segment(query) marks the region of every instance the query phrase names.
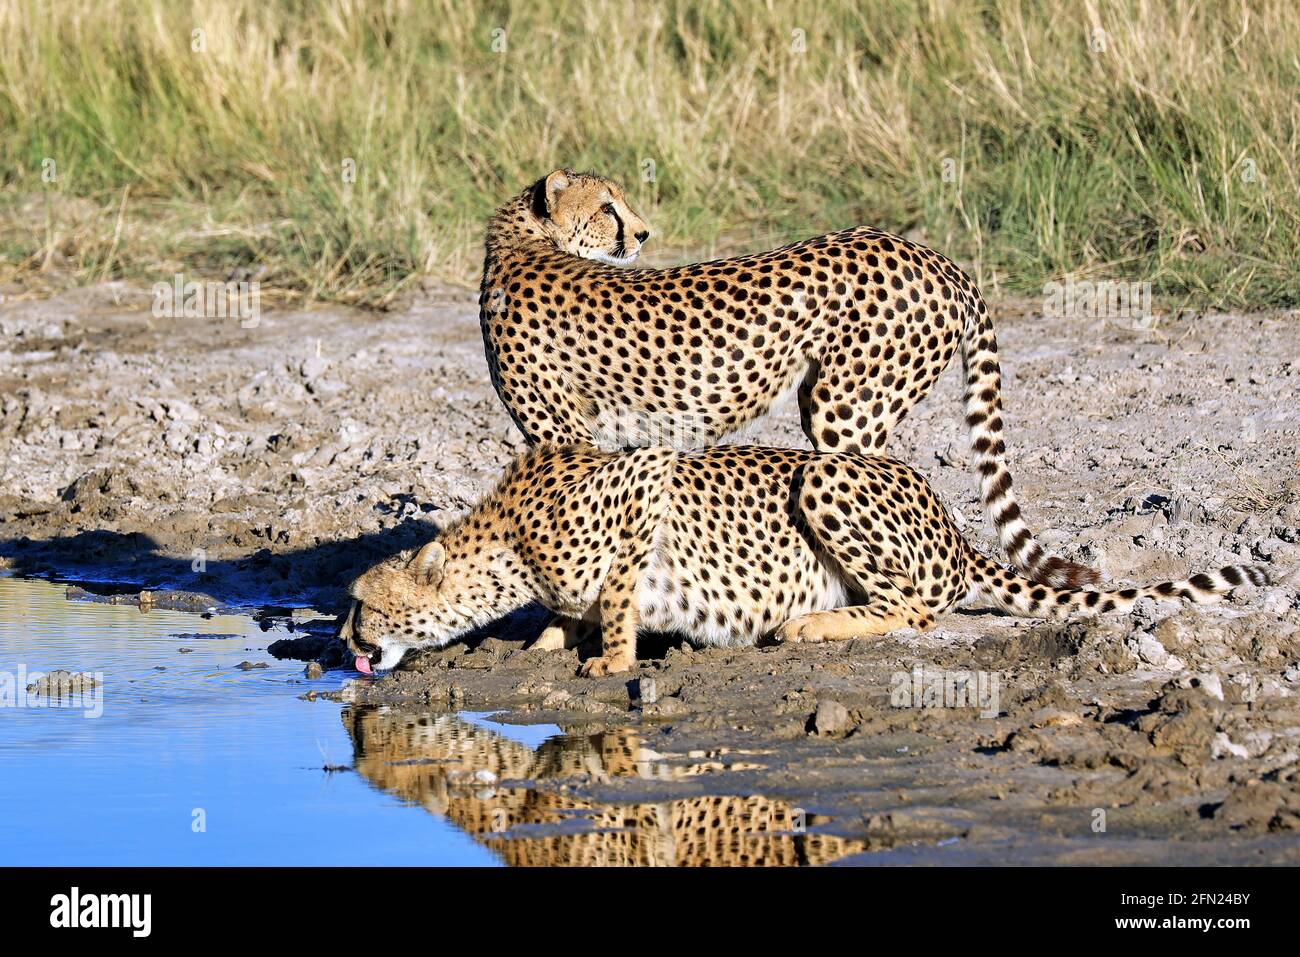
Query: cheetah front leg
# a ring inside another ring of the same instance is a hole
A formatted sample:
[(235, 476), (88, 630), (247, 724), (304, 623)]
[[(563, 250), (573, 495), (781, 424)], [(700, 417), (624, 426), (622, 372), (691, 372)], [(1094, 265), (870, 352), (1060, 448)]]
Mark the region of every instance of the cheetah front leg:
[(648, 555), (648, 546), (631, 548), (632, 542), (625, 542), (602, 585), (598, 600), (601, 628), (602, 653), (584, 662), (579, 671), (581, 677), (600, 677), (628, 670), (634, 665), (636, 658), (636, 640), (639, 623), (638, 594), (642, 569)]
[(602, 653), (585, 661), (580, 670), (582, 676), (597, 677), (628, 670), (635, 663), (637, 631), (640, 623), (640, 585), (653, 549), (656, 532), (671, 498), (669, 485), (676, 456), (671, 449), (651, 447), (628, 452), (616, 459), (617, 467), (604, 477), (595, 502), (606, 501), (605, 508), (618, 508), (622, 513), (616, 533), (590, 540), (589, 547), (611, 549), (614, 554), (596, 600), (601, 627)]

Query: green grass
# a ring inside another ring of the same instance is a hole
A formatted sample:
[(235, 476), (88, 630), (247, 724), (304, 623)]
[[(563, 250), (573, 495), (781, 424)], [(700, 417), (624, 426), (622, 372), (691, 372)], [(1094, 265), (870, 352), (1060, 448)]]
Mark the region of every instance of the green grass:
[[(18, 274), (63, 266), (89, 279), (123, 275), (155, 279), (178, 268), (219, 276), (240, 265), (261, 268), (268, 283), (312, 297), (379, 302), (417, 274), (476, 282), (484, 219), (499, 202), (554, 166), (593, 169), (621, 179), (656, 232), (651, 262), (757, 248), (861, 222), (909, 232), (973, 268), (987, 291), (1027, 292), (1064, 277), (1152, 282), (1158, 294), (1203, 306), (1295, 306), (1300, 295), (1300, 6), (1291, 1), (1069, 0), (910, 3), (819, 0), (716, 2), (308, 0), (8, 0), (0, 11), (0, 270)], [(356, 182), (344, 183), (344, 160), (356, 161)], [(42, 179), (44, 161), (53, 159), (56, 182)], [(191, 50), (194, 29), (202, 29), (203, 51)]]

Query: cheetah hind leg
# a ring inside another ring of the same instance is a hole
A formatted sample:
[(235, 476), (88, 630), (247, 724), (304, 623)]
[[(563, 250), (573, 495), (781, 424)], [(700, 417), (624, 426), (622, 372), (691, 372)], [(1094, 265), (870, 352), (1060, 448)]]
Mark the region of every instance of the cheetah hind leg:
[[(915, 400), (887, 394), (878, 389), (873, 381), (866, 379), (835, 382), (833, 388), (823, 373), (825, 363), (814, 363), (810, 367), (797, 392), (802, 430), (817, 451), (883, 455), (890, 430), (907, 414)], [(933, 377), (927, 377), (927, 381), (919, 383), (921, 389), (918, 398), (925, 396)]]
[(575, 648), (592, 641), (595, 636), (595, 623), (557, 615), (535, 640), (528, 646), (528, 650), (560, 651)]
[(924, 632), (935, 625), (934, 615), (915, 598), (909, 598), (889, 577), (877, 572), (878, 580), (871, 584), (866, 604), (804, 614), (785, 622), (776, 632), (777, 641), (807, 643), (842, 640), (863, 637), (881, 636), (908, 627)]

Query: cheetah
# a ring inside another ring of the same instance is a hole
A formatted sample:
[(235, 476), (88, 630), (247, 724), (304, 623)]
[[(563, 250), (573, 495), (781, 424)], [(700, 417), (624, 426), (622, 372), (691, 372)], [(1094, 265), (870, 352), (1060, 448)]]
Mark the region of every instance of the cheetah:
[[(342, 722), (353, 742), (353, 766), (366, 782), (455, 825), (512, 866), (792, 866), (825, 864), (869, 849), (868, 841), (817, 832), (818, 816), (806, 814), (788, 801), (763, 795), (698, 794), (649, 802), (598, 802), (564, 785), (576, 780), (588, 785), (629, 778), (678, 781), (706, 777), (723, 766), (716, 757), (686, 762), (680, 754), (670, 761), (646, 746), (637, 731), (612, 730), (591, 735), (569, 734), (549, 738), (536, 749), (452, 714), (433, 715), (399, 709), (350, 706), (342, 711)], [(486, 788), (476, 774), (485, 770), (501, 783)]]
[(1020, 513), (1005, 458), (998, 349), (986, 305), (972, 281), (951, 261), (929, 248), (867, 226), (848, 229), (757, 254), (666, 269), (628, 269), (649, 237), (649, 226), (632, 210), (620, 185), (597, 175), (557, 169), (499, 208), (488, 224), (479, 316), (492, 383), (528, 443), (591, 443), (606, 449), (660, 444), (680, 448), (710, 445), (758, 418), (789, 392), (797, 393), (803, 430), (817, 451), (880, 453), (891, 430), (929, 390), (959, 349), (965, 370), (965, 414), (983, 505), (1013, 566), (1033, 580), (1069, 588), (1098, 582), (1096, 571), (1049, 554), (1039, 545)]
[(617, 451), (543, 444), (514, 460), (493, 492), (416, 553), (403, 553), (365, 572), (351, 585), (352, 607), (340, 630), (361, 672), (395, 667), (408, 650), (444, 644), (535, 601), (562, 617), (537, 639), (542, 648), (573, 647), (579, 643), (583, 618), (600, 625), (601, 652), (582, 663), (579, 674), (595, 677), (626, 671), (635, 663), (638, 629), (679, 634), (698, 645), (747, 646), (762, 640), (817, 642), (932, 628), (938, 616), (965, 603), (991, 605), (1017, 616), (1042, 617), (1129, 610), (1140, 597), (1211, 602), (1241, 584), (1263, 585), (1269, 579), (1257, 566), (1235, 567), (1155, 586), (1097, 590), (1062, 588), (1032, 581), (985, 558), (966, 542), (924, 477), (899, 461), (864, 454), (736, 446), (680, 451), (661, 446)]

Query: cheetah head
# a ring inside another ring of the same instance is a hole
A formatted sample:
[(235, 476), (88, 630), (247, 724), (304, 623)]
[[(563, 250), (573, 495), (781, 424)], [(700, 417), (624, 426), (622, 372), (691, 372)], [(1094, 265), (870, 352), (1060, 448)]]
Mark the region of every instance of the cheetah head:
[(397, 666), (409, 650), (442, 646), (497, 617), (497, 598), (503, 582), (500, 556), (486, 553), (463, 559), (448, 559), (445, 547), (435, 539), (413, 554), (408, 551), (382, 562), (359, 576), (351, 585), (352, 606), (338, 633), (356, 659), (356, 670), (369, 674), (376, 668), (390, 669)]
[(622, 189), (617, 183), (599, 176), (557, 169), (536, 182), (530, 189), (530, 210), (542, 232), (557, 248), (576, 256), (615, 265), (627, 265), (635, 260), (649, 235), (648, 225), (630, 206)]

